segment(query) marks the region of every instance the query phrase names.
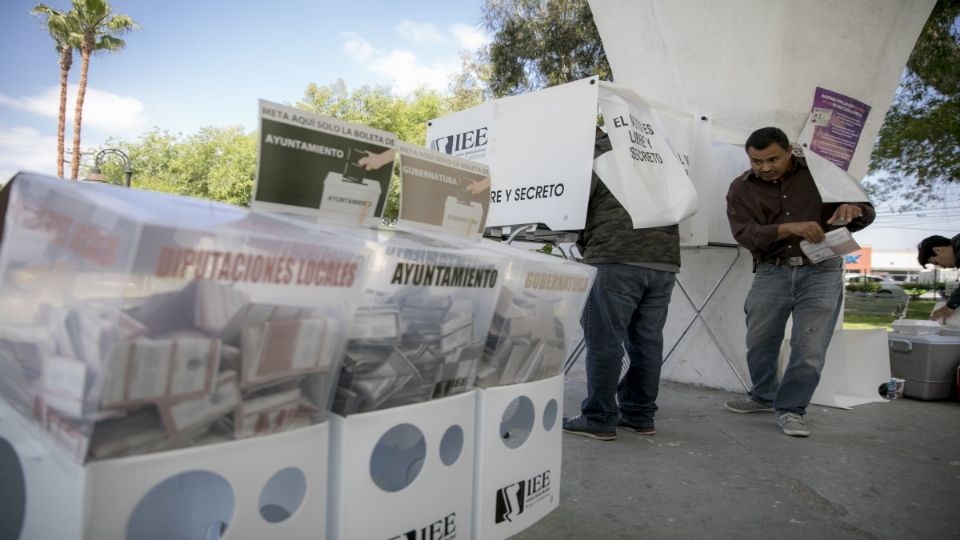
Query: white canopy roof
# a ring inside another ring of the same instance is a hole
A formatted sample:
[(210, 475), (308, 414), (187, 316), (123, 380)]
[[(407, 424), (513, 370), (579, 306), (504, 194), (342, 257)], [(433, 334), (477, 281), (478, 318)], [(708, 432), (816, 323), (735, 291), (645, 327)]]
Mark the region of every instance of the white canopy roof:
[(848, 172), (859, 181), (866, 173), (870, 152), (914, 44), (936, 0), (590, 0), (590, 5), (617, 83), (627, 85), (651, 101), (686, 111), (709, 114), (715, 123), (738, 125), (746, 132), (769, 125), (781, 127), (793, 141), (799, 135), (811, 109), (816, 86), (822, 87), (869, 104), (871, 109)]

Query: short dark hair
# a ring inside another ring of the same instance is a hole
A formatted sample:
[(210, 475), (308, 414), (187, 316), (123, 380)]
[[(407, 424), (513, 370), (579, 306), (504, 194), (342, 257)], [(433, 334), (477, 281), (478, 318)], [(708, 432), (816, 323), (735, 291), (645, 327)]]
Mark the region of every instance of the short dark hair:
[(752, 148), (759, 150), (765, 149), (773, 144), (778, 144), (781, 148), (785, 150), (789, 149), (790, 145), (788, 137), (781, 129), (774, 127), (764, 127), (753, 132), (748, 138), (745, 144), (745, 150)]
[(918, 262), (923, 268), (927, 265), (930, 258), (935, 255), (934, 250), (935, 247), (951, 246), (951, 240), (943, 236), (937, 235), (933, 235), (922, 240), (917, 246), (918, 252)]

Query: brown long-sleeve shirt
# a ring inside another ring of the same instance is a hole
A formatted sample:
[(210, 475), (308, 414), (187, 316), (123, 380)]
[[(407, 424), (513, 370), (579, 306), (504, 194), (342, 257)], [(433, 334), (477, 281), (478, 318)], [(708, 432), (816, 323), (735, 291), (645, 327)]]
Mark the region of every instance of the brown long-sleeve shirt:
[[(731, 183), (727, 195), (727, 215), (733, 236), (742, 245), (750, 250), (757, 261), (770, 262), (780, 259), (804, 256), (799, 245), (802, 238), (793, 235), (777, 240), (777, 227), (783, 223), (814, 221), (820, 224), (825, 232), (838, 228), (825, 223), (842, 203), (823, 203), (819, 192), (803, 158), (793, 156), (793, 165), (784, 177), (775, 181), (766, 181), (755, 175), (752, 170), (748, 170)], [(872, 223), (875, 217), (874, 207), (868, 203), (847, 203), (859, 206), (864, 214), (846, 226), (851, 232), (859, 230)]]

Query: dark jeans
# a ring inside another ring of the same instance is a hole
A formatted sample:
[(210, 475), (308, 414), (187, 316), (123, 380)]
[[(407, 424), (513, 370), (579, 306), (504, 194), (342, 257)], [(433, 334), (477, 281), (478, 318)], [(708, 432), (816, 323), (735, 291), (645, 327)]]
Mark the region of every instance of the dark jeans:
[[(591, 425), (615, 428), (619, 417), (631, 424), (643, 427), (653, 427), (661, 371), (663, 342), (662, 334), (675, 281), (675, 273), (622, 264), (595, 264), (598, 273), (581, 318), (586, 346), (586, 367), (588, 394), (581, 404), (581, 413)], [(620, 381), (624, 346), (631, 363), (626, 374)]]

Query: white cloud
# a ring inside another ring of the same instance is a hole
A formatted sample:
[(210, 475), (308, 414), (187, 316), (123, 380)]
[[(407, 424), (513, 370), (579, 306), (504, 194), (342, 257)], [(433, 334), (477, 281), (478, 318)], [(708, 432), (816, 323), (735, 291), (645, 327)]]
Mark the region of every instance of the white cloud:
[[(0, 125), (0, 183), (5, 182), (16, 172), (22, 170), (45, 173), (52, 175), (56, 173), (56, 137), (43, 135), (33, 128), (20, 126), (10, 127)], [(69, 159), (69, 148), (67, 151)]]
[(342, 49), (354, 62), (365, 62), (371, 58), (375, 53), (374, 48), (371, 43), (367, 41), (357, 34), (353, 32), (346, 32), (342, 34), (346, 39)]
[(443, 37), (434, 24), (429, 22), (417, 22), (406, 19), (402, 19), (397, 27), (397, 33), (405, 39), (413, 43), (438, 43), (443, 41)]
[(431, 66), (420, 65), (414, 53), (402, 50), (395, 50), (377, 58), (370, 65), (372, 70), (386, 76), (391, 79), (394, 91), (401, 94), (405, 94), (422, 85), (437, 90), (447, 90), (451, 76), (459, 67), (457, 63), (437, 63)]
[(460, 43), (462, 49), (473, 51), (490, 42), (492, 37), (480, 28), (462, 23), (458, 23), (450, 26), (450, 32)]
[[(144, 114), (144, 106), (139, 100), (133, 97), (122, 96), (88, 86), (86, 91), (83, 112), (83, 128), (92, 128), (111, 135), (129, 135), (139, 133), (149, 122)], [(0, 94), (0, 104), (56, 119), (59, 114), (59, 86), (51, 86), (45, 91), (37, 95), (21, 97), (13, 97)], [(72, 131), (77, 89), (77, 85), (68, 85), (67, 111), (67, 128), (68, 136), (72, 136)]]
[(369, 42), (353, 32), (344, 32), (345, 41), (341, 49), (357, 63), (364, 64), (367, 69), (389, 79), (394, 93), (405, 95), (419, 86), (423, 86), (444, 92), (448, 87), (450, 78), (459, 68), (459, 58), (454, 54), (450, 54), (450, 60), (445, 62), (436, 62), (430, 65), (422, 65), (414, 52), (397, 49), (386, 52), (377, 49)]

